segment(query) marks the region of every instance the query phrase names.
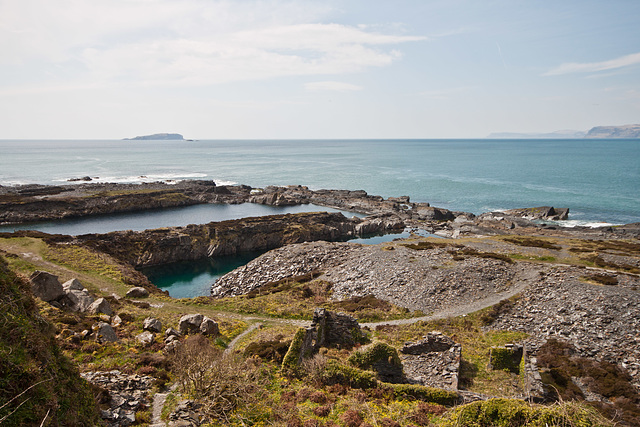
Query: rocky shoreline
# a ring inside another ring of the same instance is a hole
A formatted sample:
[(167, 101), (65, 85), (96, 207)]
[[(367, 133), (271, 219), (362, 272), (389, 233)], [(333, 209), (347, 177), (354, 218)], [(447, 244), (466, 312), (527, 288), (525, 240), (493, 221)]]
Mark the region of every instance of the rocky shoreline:
[[(34, 184), (8, 187), (0, 185), (0, 225), (5, 225), (131, 212), (136, 212), (204, 204), (232, 204), (251, 203), (275, 206), (293, 206), (311, 204), (380, 217), (394, 217), (397, 222), (401, 221), (407, 226), (421, 229), (446, 237), (456, 237), (508, 234), (539, 234), (550, 235), (567, 233), (578, 236), (584, 235), (600, 238), (626, 238), (640, 235), (640, 223), (623, 226), (594, 228), (584, 227), (564, 228), (547, 222), (568, 219), (569, 209), (546, 206), (485, 213), (477, 216), (473, 213), (453, 211), (432, 206), (428, 203), (415, 203), (407, 196), (385, 198), (369, 194), (361, 190), (313, 190), (301, 185), (278, 187), (253, 188), (246, 185), (216, 185), (214, 181), (189, 180), (171, 183), (161, 182), (134, 184), (102, 183), (85, 183), (54, 186)], [(362, 233), (376, 233), (381, 228), (371, 220), (372, 228)]]

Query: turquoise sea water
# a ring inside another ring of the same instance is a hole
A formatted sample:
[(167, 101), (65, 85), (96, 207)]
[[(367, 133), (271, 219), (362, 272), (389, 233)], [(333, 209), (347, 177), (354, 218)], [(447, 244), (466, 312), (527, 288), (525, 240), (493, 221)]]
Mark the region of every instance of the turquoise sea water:
[(133, 182), (180, 179), (211, 179), (223, 184), (235, 183), (255, 186), (301, 184), (311, 188), (360, 189), (383, 197), (407, 195), (414, 201), (430, 203), (434, 206), (476, 213), (521, 207), (548, 205), (571, 208), (570, 223), (627, 223), (640, 221), (640, 140), (310, 140), (192, 141), (18, 141), (0, 140), (0, 185), (27, 183), (61, 184), (70, 178), (86, 176), (99, 177), (96, 181)]
[[(0, 141), (0, 185), (39, 183), (61, 184), (72, 178), (91, 176), (97, 182), (136, 182), (190, 179), (210, 179), (222, 184), (246, 184), (256, 187), (297, 184), (306, 185), (313, 189), (325, 188), (359, 190), (385, 197), (407, 195), (415, 202), (430, 202), (433, 206), (476, 213), (514, 208), (547, 205), (571, 208), (570, 219), (564, 225), (640, 222), (640, 140), (402, 140), (200, 141), (186, 142), (164, 141)], [(230, 206), (206, 205), (152, 212), (95, 217), (19, 227), (37, 229), (51, 233), (80, 234), (126, 229), (142, 229), (288, 212), (316, 210), (306, 206), (282, 209), (247, 204)], [(162, 266), (144, 271), (155, 284), (179, 298), (208, 294), (211, 285), (218, 277), (247, 262), (259, 254), (244, 254), (238, 257)], [(398, 236), (385, 236), (364, 243), (374, 243)], [(11, 226), (0, 231), (13, 231)]]

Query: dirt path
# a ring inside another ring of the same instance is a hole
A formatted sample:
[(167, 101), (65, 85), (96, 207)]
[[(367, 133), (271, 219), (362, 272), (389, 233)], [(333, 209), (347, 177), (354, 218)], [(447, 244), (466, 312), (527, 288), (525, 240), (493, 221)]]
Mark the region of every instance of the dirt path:
[(376, 322), (362, 323), (361, 326), (366, 326), (372, 328), (381, 325), (402, 325), (415, 323), (419, 321), (429, 321), (466, 315), (485, 308), (492, 306), (521, 292), (529, 286), (535, 283), (539, 277), (540, 270), (532, 267), (524, 269), (518, 273), (514, 280), (515, 284), (504, 291), (473, 302), (469, 304), (454, 306), (436, 312), (428, 316)]

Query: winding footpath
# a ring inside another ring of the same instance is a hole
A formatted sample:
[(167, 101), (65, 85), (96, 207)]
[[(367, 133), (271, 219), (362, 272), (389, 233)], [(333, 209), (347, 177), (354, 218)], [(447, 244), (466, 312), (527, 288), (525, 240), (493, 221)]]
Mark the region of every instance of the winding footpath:
[[(521, 272), (515, 281), (515, 285), (504, 291), (476, 301), (470, 304), (452, 307), (438, 311), (428, 316), (375, 322), (361, 323), (362, 327), (374, 328), (383, 325), (403, 325), (415, 323), (421, 321), (429, 321), (466, 315), (494, 305), (503, 300), (508, 299), (518, 294), (536, 281), (539, 276), (538, 270), (528, 269)], [(264, 322), (270, 322), (294, 325), (302, 327), (311, 326), (311, 321), (271, 318), (261, 318), (253, 316), (239, 316), (239, 318), (247, 322), (252, 322), (248, 328), (230, 342), (223, 354), (230, 354), (241, 339), (262, 326)], [(168, 395), (177, 388), (177, 383), (174, 383), (167, 392), (154, 394), (151, 427), (165, 427), (167, 424), (161, 420), (161, 412)]]

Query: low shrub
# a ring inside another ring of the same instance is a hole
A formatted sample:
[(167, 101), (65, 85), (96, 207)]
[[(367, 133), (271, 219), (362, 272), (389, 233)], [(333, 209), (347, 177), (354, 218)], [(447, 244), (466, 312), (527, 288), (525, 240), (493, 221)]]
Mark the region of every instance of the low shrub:
[(339, 384), (360, 389), (367, 389), (375, 387), (378, 383), (374, 373), (342, 364), (335, 360), (329, 360), (324, 371), (322, 379), (325, 385), (332, 385)]
[(543, 380), (557, 397), (566, 400), (583, 400), (584, 396), (581, 391), (573, 381), (571, 377), (585, 378), (590, 390), (607, 398), (614, 403), (597, 405), (602, 412), (611, 416), (616, 416), (630, 425), (640, 425), (640, 394), (631, 383), (632, 378), (626, 371), (612, 363), (578, 356), (571, 345), (554, 339), (549, 339), (539, 350), (537, 354), (538, 366), (542, 369), (541, 374)]
[(393, 390), (394, 396), (399, 399), (406, 399), (421, 400), (427, 402), (450, 406), (456, 403), (458, 399), (458, 394), (455, 392), (442, 389), (412, 384), (390, 384), (386, 383), (382, 385)]
[(432, 418), (437, 415), (441, 415), (447, 411), (447, 410), (444, 406), (440, 405), (424, 403), (425, 402), (419, 402), (417, 407), (409, 416), (409, 420), (410, 420), (419, 426), (430, 426)]
[(560, 405), (546, 406), (530, 404), (521, 400), (500, 398), (483, 401), (479, 401), (460, 406), (445, 416), (438, 426), (453, 427), (461, 426), (472, 427), (503, 426), (507, 427), (512, 426), (540, 427), (555, 426), (580, 427), (600, 426), (604, 427), (608, 426), (613, 427), (613, 423), (606, 420), (593, 408), (582, 404), (566, 403)]
[(388, 302), (380, 299), (371, 294), (363, 296), (356, 296), (340, 301), (334, 303), (335, 307), (344, 311), (352, 313), (354, 312), (372, 309), (383, 311), (387, 311), (391, 310), (393, 306)]
[(244, 351), (244, 356), (247, 357), (257, 356), (265, 360), (270, 360), (280, 364), (283, 360), (288, 350), (291, 343), (291, 340), (284, 341), (280, 341), (281, 335), (278, 339), (265, 341), (253, 342), (246, 347)]
[(512, 297), (501, 301), (500, 301), (487, 309), (482, 314), (480, 319), (483, 325), (488, 326), (492, 324), (497, 318), (504, 314), (508, 314), (514, 307), (516, 302), (520, 297), (520, 295), (516, 295)]
[(445, 247), (450, 246), (446, 243), (435, 242), (429, 241), (420, 241), (420, 242), (413, 244), (406, 244), (402, 245), (410, 249), (417, 250), (426, 250)]
[(222, 421), (227, 420), (229, 416), (236, 408), (257, 402), (262, 398), (269, 379), (266, 372), (260, 369), (259, 365), (251, 363), (251, 359), (246, 360), (233, 354), (224, 354), (222, 350), (212, 345), (209, 340), (201, 335), (188, 337), (181, 346), (176, 349), (171, 358), (174, 372), (183, 393), (193, 397), (203, 404), (202, 411), (211, 419)]
[(362, 415), (357, 410), (350, 409), (341, 414), (340, 419), (346, 427), (359, 427), (363, 423), (363, 419)]

